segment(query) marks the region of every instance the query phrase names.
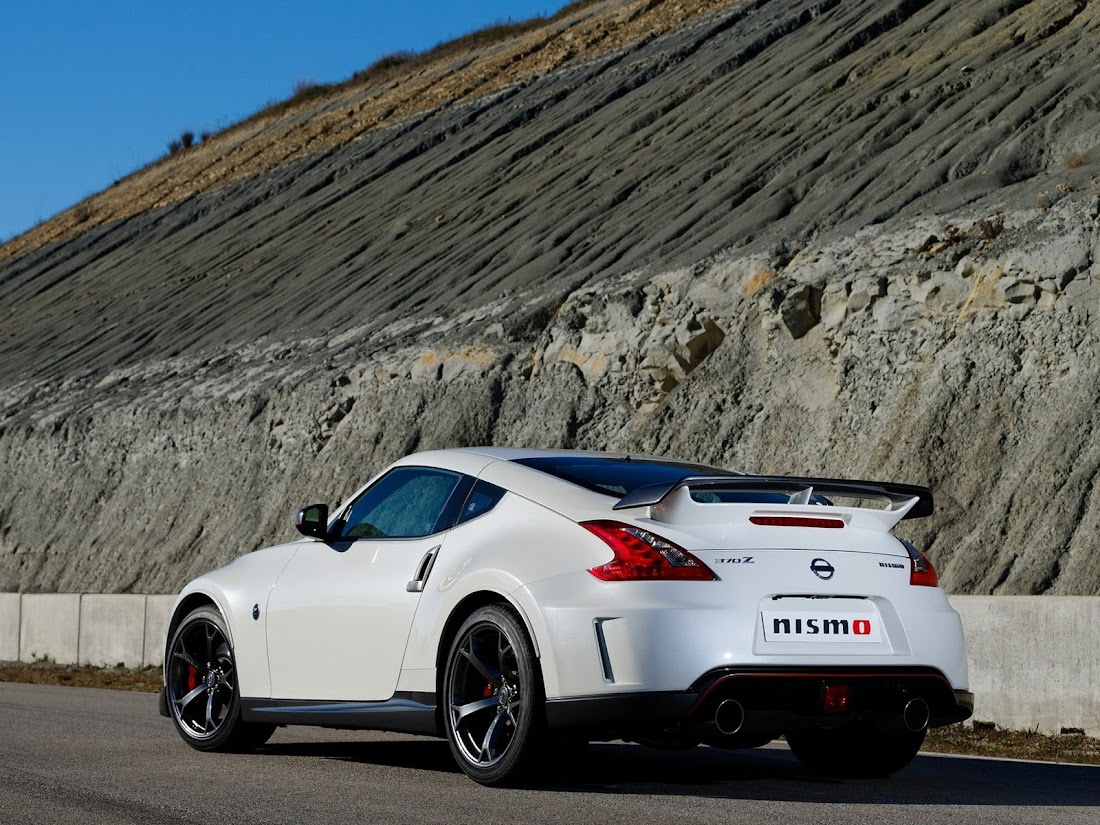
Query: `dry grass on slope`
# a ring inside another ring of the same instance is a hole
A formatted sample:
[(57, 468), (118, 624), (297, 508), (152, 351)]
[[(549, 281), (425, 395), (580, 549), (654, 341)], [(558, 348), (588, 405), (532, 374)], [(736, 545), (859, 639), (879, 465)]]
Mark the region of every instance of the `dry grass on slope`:
[(43, 246), (64, 241), (100, 225), (117, 221), (180, 201), (214, 187), (267, 172), (289, 162), (351, 142), (364, 133), (444, 105), (496, 93), (534, 77), (630, 44), (669, 32), (693, 18), (741, 0), (579, 0), (551, 18), (491, 27), (438, 46), (422, 55), (392, 54), (342, 84), (303, 87), (293, 98), (270, 107), (196, 145), (158, 160), (0, 247), (0, 259), (14, 257)]

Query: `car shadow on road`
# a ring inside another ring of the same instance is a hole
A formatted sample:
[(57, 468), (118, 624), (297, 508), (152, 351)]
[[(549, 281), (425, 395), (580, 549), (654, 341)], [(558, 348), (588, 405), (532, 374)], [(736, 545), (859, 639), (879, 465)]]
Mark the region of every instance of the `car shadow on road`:
[[(528, 786), (531, 791), (698, 797), (772, 801), (795, 801), (842, 805), (850, 804), (1075, 807), (1100, 806), (1100, 766), (1080, 766), (920, 754), (909, 767), (888, 779), (846, 780), (817, 777), (803, 771), (791, 753), (782, 746), (730, 752), (703, 746), (687, 750), (662, 750), (625, 743), (594, 743), (567, 760), (546, 765)], [(413, 738), (399, 740), (271, 743), (260, 752), (276, 756), (301, 756), (448, 774), (460, 773), (445, 741)]]
[(461, 773), (445, 741), (425, 738), (411, 738), (398, 741), (358, 741), (269, 743), (259, 750), (260, 753), (278, 756), (299, 756), (412, 769), (444, 773)]
[(920, 754), (907, 769), (887, 778), (866, 780), (832, 779), (807, 774), (785, 747), (730, 751), (701, 747), (685, 751), (664, 751), (628, 744), (591, 744), (577, 763), (567, 767), (546, 789), (600, 793), (714, 797), (718, 798), (853, 804), (1020, 806), (1051, 806), (1076, 807), (1100, 806), (1100, 766), (1080, 766)]

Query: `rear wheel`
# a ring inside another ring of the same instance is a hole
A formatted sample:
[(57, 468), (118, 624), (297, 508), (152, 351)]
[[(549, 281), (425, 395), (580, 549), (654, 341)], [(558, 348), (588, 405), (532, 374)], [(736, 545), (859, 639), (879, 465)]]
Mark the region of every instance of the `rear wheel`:
[(443, 684), (443, 722), (452, 753), (462, 770), (475, 781), (488, 785), (504, 784), (518, 780), (531, 764), (544, 736), (542, 685), (532, 644), (519, 617), (511, 608), (501, 605), (490, 605), (475, 611), (460, 627), (446, 660)]
[(838, 730), (794, 731), (787, 734), (787, 741), (792, 751), (804, 768), (813, 773), (825, 776), (860, 778), (885, 777), (906, 767), (918, 752), (925, 738), (925, 732), (882, 732), (873, 726), (862, 725)]
[(165, 670), (168, 705), (171, 717), (178, 733), (192, 747), (202, 751), (231, 750), (247, 750), (260, 746), (270, 738), (277, 726), (242, 722), (235, 660), (224, 620), (216, 608), (203, 606), (187, 615), (173, 634), (168, 653), (169, 659)]
[(730, 735), (713, 734), (704, 739), (704, 743), (715, 748), (730, 750), (752, 749), (762, 747), (766, 745), (779, 737), (777, 732), (767, 732), (745, 731)]

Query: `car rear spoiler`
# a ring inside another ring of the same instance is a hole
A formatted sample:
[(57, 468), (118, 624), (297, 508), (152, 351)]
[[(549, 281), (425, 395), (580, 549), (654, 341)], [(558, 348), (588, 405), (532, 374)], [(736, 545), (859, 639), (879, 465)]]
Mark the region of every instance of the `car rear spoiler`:
[(778, 493), (787, 495), (789, 504), (811, 505), (813, 496), (841, 496), (854, 498), (888, 499), (892, 510), (902, 508), (916, 498), (917, 502), (903, 515), (903, 519), (932, 516), (934, 509), (933, 495), (930, 489), (919, 486), (887, 482), (800, 477), (761, 476), (722, 476), (704, 475), (685, 477), (679, 480), (643, 486), (629, 492), (614, 505), (614, 510), (657, 505), (678, 489), (736, 491), (763, 493)]

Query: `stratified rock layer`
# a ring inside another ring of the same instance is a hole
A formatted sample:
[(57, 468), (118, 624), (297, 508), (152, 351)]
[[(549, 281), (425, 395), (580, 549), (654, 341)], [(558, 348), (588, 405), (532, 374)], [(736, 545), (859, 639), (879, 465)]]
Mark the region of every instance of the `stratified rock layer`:
[(1096, 158), (1100, 159), (1100, 77), (1092, 68), (1098, 13), (1083, 3), (794, 2), (736, 3), (678, 29), (483, 97), (441, 106), (300, 159), (3, 261), (0, 271), (8, 308), (0, 326), (0, 590), (165, 591), (239, 553), (291, 535), (290, 516), (306, 500), (336, 500), (395, 457), (415, 449), (485, 443), (659, 452), (760, 472), (884, 478), (934, 486), (937, 516), (904, 527), (930, 551), (949, 590), (982, 593), (1100, 593), (1097, 403), (1100, 392)]

